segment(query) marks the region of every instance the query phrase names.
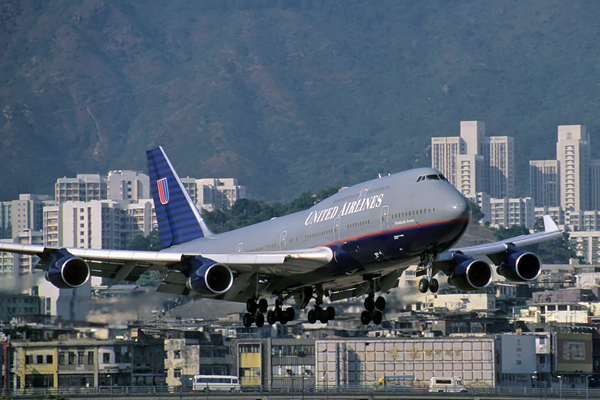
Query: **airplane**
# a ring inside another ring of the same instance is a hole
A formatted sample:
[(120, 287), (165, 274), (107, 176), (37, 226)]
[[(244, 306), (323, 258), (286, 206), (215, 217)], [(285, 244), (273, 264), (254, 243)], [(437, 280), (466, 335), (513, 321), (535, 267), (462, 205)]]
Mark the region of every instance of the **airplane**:
[[(535, 254), (520, 250), (521, 246), (559, 238), (563, 234), (549, 216), (544, 216), (544, 231), (512, 238), (492, 243), (452, 249), (467, 229), (471, 215), (469, 201), (434, 168), (420, 168), (380, 177), (344, 189), (306, 210), (221, 234), (211, 232), (189, 195), (162, 147), (147, 150), (148, 168), (162, 251), (141, 251), (51, 247), (40, 245), (0, 243), (0, 251), (36, 255), (41, 259), (35, 267), (46, 271), (46, 279), (59, 288), (76, 288), (85, 284), (91, 276), (111, 278), (116, 282), (135, 281), (147, 270), (163, 271), (163, 278), (156, 290), (165, 293), (195, 296), (246, 303), (247, 312), (243, 316), (244, 326), (285, 323), (295, 319), (297, 310), (305, 309), (314, 298), (314, 307), (308, 310), (307, 321), (326, 323), (336, 317), (335, 307), (323, 305), (325, 296), (333, 303), (338, 300), (366, 295), (360, 320), (364, 325), (381, 323), (386, 303), (384, 297), (375, 293), (387, 293), (398, 285), (399, 278), (410, 265), (417, 265), (420, 292), (438, 292), (439, 284), (435, 276), (441, 271), (446, 275), (448, 284), (465, 291), (479, 290), (489, 285), (493, 278), (492, 265), (481, 258), (487, 257), (496, 267), (496, 272), (511, 281), (526, 282), (537, 278), (541, 271), (541, 262)], [(284, 303), (291, 298), (295, 305), (284, 308)], [(274, 306), (269, 310), (269, 299), (274, 299)]]

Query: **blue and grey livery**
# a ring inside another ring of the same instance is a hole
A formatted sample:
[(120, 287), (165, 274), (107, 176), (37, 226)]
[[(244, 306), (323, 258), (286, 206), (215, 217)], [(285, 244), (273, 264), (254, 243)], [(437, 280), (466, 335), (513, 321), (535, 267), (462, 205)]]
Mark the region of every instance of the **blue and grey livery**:
[[(423, 168), (398, 173), (358, 184), (333, 195), (307, 210), (222, 234), (210, 232), (162, 148), (147, 151), (149, 175), (163, 249), (159, 252), (68, 248), (0, 243), (0, 250), (41, 256), (37, 267), (46, 270), (46, 278), (60, 288), (74, 288), (83, 285), (91, 275), (113, 278), (117, 282), (128, 280), (135, 281), (147, 269), (164, 271), (164, 277), (156, 291), (247, 303), (247, 311), (243, 320), (245, 326), (282, 323), (295, 319), (297, 309), (303, 309), (314, 303), (307, 316), (309, 322), (326, 322), (335, 318), (335, 307), (323, 305), (326, 297), (332, 302), (340, 299), (365, 295), (362, 324), (382, 323), (385, 298), (377, 293), (385, 293), (395, 288), (402, 273), (411, 265), (417, 265), (417, 275), (424, 276), (419, 283), (420, 292), (438, 291), (437, 273), (441, 271), (448, 277), (448, 283), (462, 290), (477, 290), (489, 285), (495, 273), (489, 263), (476, 257), (484, 256), (491, 260), (497, 273), (512, 281), (530, 281), (540, 274), (541, 265), (537, 255), (520, 250), (519, 246), (560, 238), (562, 233), (548, 215), (544, 217), (545, 231), (478, 246), (453, 248), (468, 227), (471, 211), (467, 200), (435, 169)], [(283, 306), (287, 299), (293, 299), (293, 306)]]

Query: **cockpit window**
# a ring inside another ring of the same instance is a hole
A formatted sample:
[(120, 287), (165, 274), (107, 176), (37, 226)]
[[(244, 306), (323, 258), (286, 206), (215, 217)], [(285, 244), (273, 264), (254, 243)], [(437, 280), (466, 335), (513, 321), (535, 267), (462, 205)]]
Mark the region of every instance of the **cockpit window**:
[(438, 180), (447, 181), (447, 179), (441, 174), (431, 174), (427, 175), (422, 175), (418, 177), (416, 181), (417, 183), (426, 180)]

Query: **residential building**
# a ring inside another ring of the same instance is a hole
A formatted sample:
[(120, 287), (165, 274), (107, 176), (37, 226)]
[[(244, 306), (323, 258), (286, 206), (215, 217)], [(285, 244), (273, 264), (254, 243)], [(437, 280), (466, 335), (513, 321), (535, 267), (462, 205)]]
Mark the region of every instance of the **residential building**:
[(572, 210), (576, 211), (589, 209), (589, 201), (588, 167), (590, 159), (590, 144), (589, 135), (586, 131), (586, 127), (582, 125), (565, 125), (563, 126), (558, 126), (558, 138), (556, 146), (557, 152), (557, 160), (560, 166), (559, 170), (560, 182), (560, 192), (561, 204), (565, 210)]
[(125, 200), (126, 201), (137, 201), (141, 199), (147, 199), (151, 198), (150, 191), (150, 184), (148, 175), (137, 171), (119, 170), (117, 171), (109, 171), (107, 178), (107, 199), (115, 201)]
[(535, 217), (535, 211), (533, 199), (529, 198), (512, 198), (490, 199), (490, 226), (497, 228), (502, 227), (508, 228), (514, 225), (523, 226), (530, 230), (534, 229)]
[(557, 160), (538, 160), (529, 162), (530, 191), (530, 195), (534, 200), (536, 207), (558, 207), (560, 204), (560, 199), (559, 164)]
[(432, 151), (432, 167), (437, 169), (445, 175), (449, 182), (465, 195), (472, 196), (479, 192), (485, 192), (495, 198), (512, 197), (514, 192), (514, 141), (512, 137), (503, 136), (485, 137), (485, 123), (481, 121), (461, 121), (460, 128), (460, 137), (437, 137), (431, 139)]
[(167, 332), (164, 340), (165, 352), (165, 372), (166, 384), (170, 386), (181, 386), (183, 378), (199, 374), (206, 375), (231, 375), (231, 364), (230, 343), (221, 334), (197, 331), (181, 330), (172, 330)]
[(95, 200), (102, 200), (107, 199), (107, 178), (98, 174), (78, 174), (76, 178), (59, 178), (55, 184), (55, 200), (58, 205), (68, 201), (76, 201), (83, 202)]

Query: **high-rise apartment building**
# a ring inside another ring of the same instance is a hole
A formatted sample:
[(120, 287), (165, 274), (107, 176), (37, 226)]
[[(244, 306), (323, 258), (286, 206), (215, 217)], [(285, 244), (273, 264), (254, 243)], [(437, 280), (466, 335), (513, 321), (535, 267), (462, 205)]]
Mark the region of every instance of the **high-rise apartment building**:
[(560, 166), (559, 177), (560, 175), (560, 191), (561, 205), (567, 210), (572, 210), (576, 211), (588, 209), (589, 204), (589, 189), (588, 172), (590, 156), (589, 137), (586, 131), (586, 127), (581, 125), (567, 125), (558, 127), (557, 156), (557, 160)]
[(222, 207), (230, 208), (238, 200), (246, 197), (246, 187), (239, 185), (237, 179), (231, 178), (207, 178), (205, 179), (197, 179), (196, 182), (197, 197), (196, 204), (200, 207), (210, 211)]
[(107, 199), (107, 178), (98, 174), (78, 174), (76, 178), (59, 178), (55, 184), (55, 201), (59, 204), (69, 201), (87, 201)]
[(445, 175), (450, 183), (465, 195), (472, 196), (479, 192), (484, 192), (495, 198), (505, 198), (512, 197), (514, 193), (514, 145), (513, 138), (504, 136), (492, 137), (485, 137), (485, 123), (481, 121), (461, 121), (460, 130), (460, 137), (442, 137), (432, 138), (432, 167), (437, 169)]
[(41, 231), (43, 224), (43, 207), (53, 203), (51, 196), (45, 195), (21, 194), (18, 200), (14, 200), (6, 202), (0, 202), (0, 239), (11, 239), (17, 237), (21, 231), (28, 230)]
[(529, 162), (530, 190), (530, 195), (534, 200), (536, 206), (543, 207), (558, 207), (560, 203), (559, 168), (559, 164), (557, 160), (536, 160)]
[(589, 209), (594, 210), (600, 210), (600, 159), (595, 160), (590, 160), (589, 165), (589, 170), (588, 174), (589, 182)]
[(119, 170), (120, 171), (109, 171), (107, 178), (107, 200), (119, 201), (122, 200), (132, 201), (151, 198), (150, 193), (150, 184), (148, 175), (135, 171), (131, 171), (127, 170), (123, 171)]

